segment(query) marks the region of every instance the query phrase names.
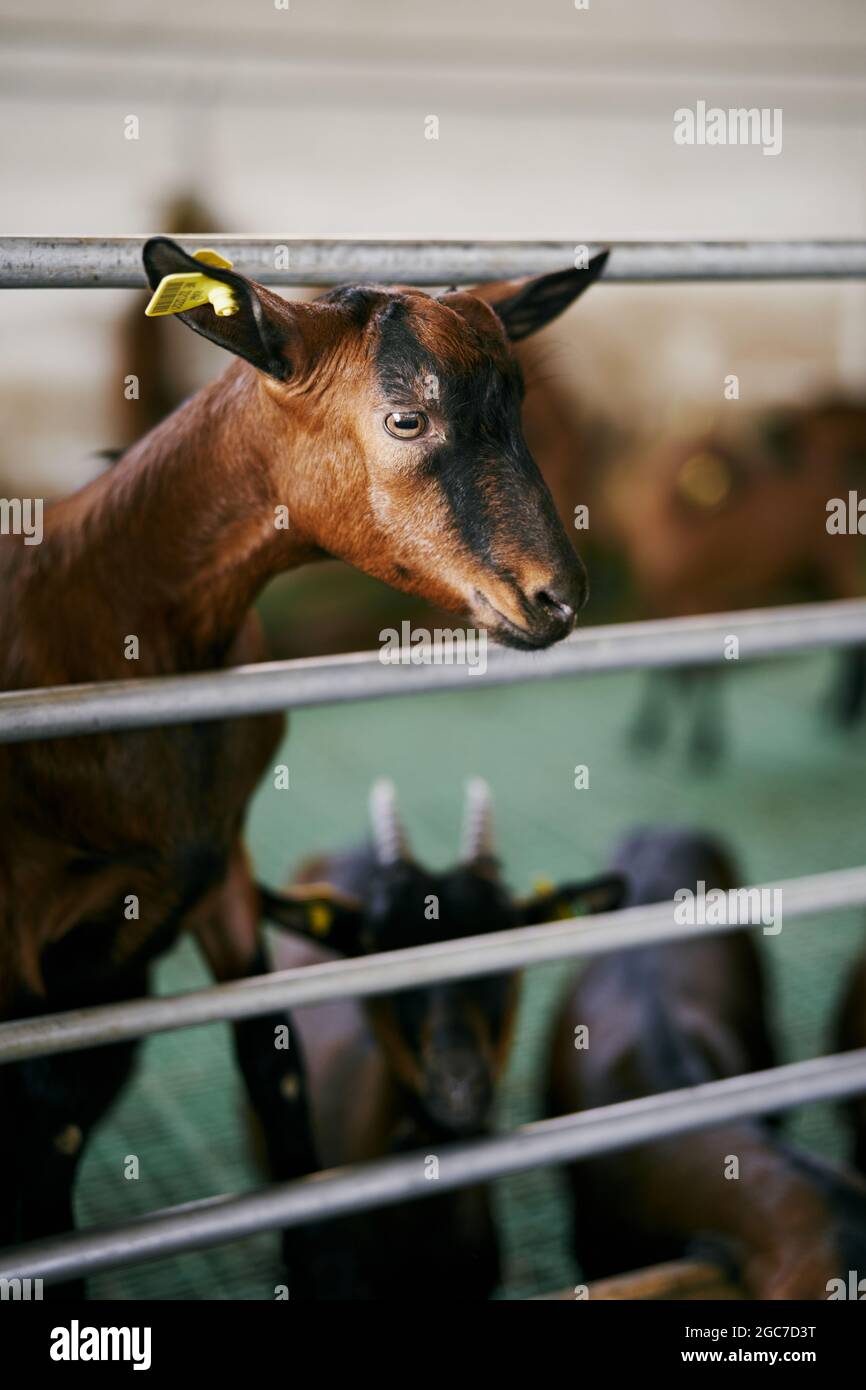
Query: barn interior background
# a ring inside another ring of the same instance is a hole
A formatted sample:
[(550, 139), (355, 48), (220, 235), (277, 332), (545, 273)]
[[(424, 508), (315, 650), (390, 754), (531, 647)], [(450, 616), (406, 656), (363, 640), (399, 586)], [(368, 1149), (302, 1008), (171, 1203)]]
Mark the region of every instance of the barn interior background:
[[(864, 238), (866, 225), (862, 152), (866, 112), (866, 12), (854, 1), (599, 3), (579, 12), (565, 0), (444, 0), (439, 4), (293, 0), (288, 11), (221, 0), (178, 7), (156, 0), (145, 8), (82, 0), (72, 12), (54, 0), (33, 8), (4, 0), (0, 22), (6, 232), (92, 236), (185, 230), (386, 238), (622, 240)], [(866, 763), (866, 729), (842, 730), (820, 711), (833, 656), (781, 660), (724, 673), (724, 756), (702, 766), (689, 759), (680, 704), (673, 739), (648, 757), (628, 738), (643, 693), (637, 673), (295, 714), (289, 794), (260, 791), (249, 833), (260, 874), (276, 885), (304, 854), (360, 832), (369, 782), (383, 772), (396, 778), (420, 849), (441, 864), (455, 853), (457, 792), (466, 775), (484, 774), (495, 791), (502, 853), (516, 887), (599, 869), (621, 829), (658, 813), (726, 835), (751, 881), (848, 866), (865, 858), (861, 792)], [(602, 286), (544, 334), (532, 364), (536, 437), (555, 436), (547, 454), (564, 514), (589, 501), (592, 601), (587, 622), (639, 615), (644, 607), (611, 528), (628, 462), (715, 430), (739, 441), (778, 410), (841, 395), (854, 404), (866, 401), (866, 284), (783, 283)], [(0, 355), (0, 493), (64, 494), (103, 466), (96, 451), (127, 443), (140, 426), (122, 385), (141, 346), (143, 296), (130, 291), (6, 291)], [(261, 1181), (248, 1145), (226, 1031), (216, 1027), (148, 1041), (137, 1079), (88, 1155), (78, 1196), (81, 1222), (106, 1221)], [(262, 605), (279, 656), (373, 646), (384, 621), (414, 613), (409, 602), (332, 565), (280, 582)], [(828, 1013), (862, 929), (855, 913), (788, 928), (767, 952), (785, 1061), (824, 1051)], [(277, 1267), (275, 1238), (261, 1238), (97, 1278), (92, 1293), (104, 1297), (270, 1297)], [(496, 1184), (508, 1246), (507, 1297), (537, 1293), (570, 1283), (557, 1174), (542, 1171)], [(784, 149), (774, 158), (755, 147), (681, 148), (672, 141), (672, 112), (701, 98), (710, 105), (782, 108)], [(562, 968), (530, 971), (501, 1122), (508, 1127), (538, 1113), (537, 1062)], [(180, 396), (223, 368), (219, 350), (162, 323), (164, 385)], [(839, 1153), (841, 1136), (830, 1107), (812, 1107), (792, 1119), (793, 1130), (821, 1152)], [(195, 987), (205, 977), (188, 943), (160, 967), (161, 990)], [(140, 1182), (117, 1180), (118, 1151), (142, 1155)], [(777, 591), (755, 590), (754, 603), (788, 595), (801, 576), (785, 573)], [(574, 765), (590, 766), (590, 790), (574, 790)], [(737, 570), (744, 557), (721, 549), (718, 568)], [(789, 524), (782, 496), (765, 529)], [(739, 377), (740, 400), (724, 400), (723, 380)], [(128, 115), (139, 117), (138, 140), (124, 138)], [(429, 114), (439, 117), (439, 139), (424, 138)], [(701, 606), (687, 587), (680, 611)]]

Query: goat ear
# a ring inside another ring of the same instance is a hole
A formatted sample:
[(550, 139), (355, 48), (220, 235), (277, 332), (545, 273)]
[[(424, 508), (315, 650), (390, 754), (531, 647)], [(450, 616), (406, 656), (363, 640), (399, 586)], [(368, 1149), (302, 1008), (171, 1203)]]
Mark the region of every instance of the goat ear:
[(548, 921), (587, 914), (616, 910), (621, 906), (625, 896), (626, 884), (624, 876), (618, 873), (610, 873), (588, 880), (564, 883), (555, 887), (540, 887), (533, 896), (517, 904), (518, 917), (521, 925), (535, 925)]
[(284, 350), (287, 341), (292, 336), (290, 319), (284, 301), (232, 270), (198, 260), (169, 238), (156, 237), (148, 240), (143, 247), (143, 262), (150, 286), (155, 291), (166, 275), (198, 273), (223, 283), (231, 289), (238, 307), (236, 312), (219, 317), (209, 302), (175, 315), (191, 328), (221, 347), (243, 358), (264, 373), (283, 380), (290, 375), (290, 365)]
[(510, 340), (518, 341), (541, 329), (559, 315), (601, 275), (610, 253), (605, 250), (592, 257), (586, 269), (568, 269), (517, 282), (501, 282), (476, 288), (473, 293), (490, 305), (498, 315)]
[(364, 918), (360, 901), (325, 883), (302, 884), (279, 893), (258, 884), (262, 916), (279, 927), (317, 941), (343, 955), (350, 956), (358, 953), (358, 942)]

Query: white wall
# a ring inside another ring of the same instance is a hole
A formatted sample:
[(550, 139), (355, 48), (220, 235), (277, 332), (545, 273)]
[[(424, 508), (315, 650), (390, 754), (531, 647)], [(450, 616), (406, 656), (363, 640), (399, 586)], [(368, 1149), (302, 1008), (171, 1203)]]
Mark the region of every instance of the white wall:
[[(594, 0), (580, 13), (571, 0), (444, 0), (434, 5), (411, 0), (292, 0), (288, 13), (263, 0), (138, 6), (98, 0), (46, 1), (35, 16), (25, 0), (6, 0), (0, 24), (2, 231), (35, 234), (132, 234), (157, 230), (166, 196), (185, 186), (211, 203), (224, 231), (390, 237), (610, 239), (860, 237), (866, 235), (863, 157), (866, 116), (866, 8), (857, 0), (727, 0)], [(551, 361), (588, 397), (612, 410), (668, 416), (686, 402), (719, 399), (721, 375), (740, 372), (744, 404), (866, 379), (866, 301), (862, 285), (600, 287), (550, 336)], [(122, 386), (113, 333), (127, 296), (109, 291), (6, 291), (0, 365), (0, 474), (48, 489), (70, 487), (87, 472), (86, 451), (112, 443), (108, 410)], [(712, 104), (783, 107), (784, 146), (776, 159), (753, 147), (678, 147), (672, 140), (672, 112), (701, 98)], [(139, 115), (141, 139), (124, 140), (123, 117)], [(439, 116), (440, 140), (424, 139), (424, 117)]]

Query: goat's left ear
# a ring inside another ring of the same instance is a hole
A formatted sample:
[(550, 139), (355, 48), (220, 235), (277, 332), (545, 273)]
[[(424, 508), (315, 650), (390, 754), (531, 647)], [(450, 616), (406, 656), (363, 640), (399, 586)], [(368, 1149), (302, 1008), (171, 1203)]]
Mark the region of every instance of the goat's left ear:
[(559, 315), (601, 275), (610, 253), (605, 249), (591, 258), (585, 269), (568, 269), (521, 281), (504, 282), (476, 287), (472, 292), (492, 307), (502, 322), (510, 341), (518, 341), (541, 329)]
[(276, 925), (316, 941), (346, 956), (357, 954), (359, 937), (363, 921), (363, 913), (360, 901), (324, 883), (301, 884), (282, 892), (277, 892), (258, 884), (262, 917)]
[(541, 887), (529, 898), (516, 903), (519, 924), (526, 926), (583, 915), (616, 910), (622, 905), (626, 890), (626, 882), (623, 874), (609, 873), (593, 879), (576, 882), (569, 882), (553, 887)]
[(190, 328), (219, 346), (245, 359), (262, 372), (282, 380), (290, 375), (289, 359), (285, 349), (293, 336), (291, 312), (285, 301), (231, 269), (196, 259), (168, 237), (153, 237), (143, 247), (143, 262), (150, 286), (155, 291), (167, 275), (203, 275), (227, 286), (234, 299), (235, 311), (220, 316), (209, 301), (175, 315)]

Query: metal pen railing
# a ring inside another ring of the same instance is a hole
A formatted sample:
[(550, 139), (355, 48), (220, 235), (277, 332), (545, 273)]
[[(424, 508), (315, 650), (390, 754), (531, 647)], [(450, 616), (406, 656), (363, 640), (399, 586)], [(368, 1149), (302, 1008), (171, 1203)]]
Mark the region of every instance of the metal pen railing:
[(560, 1164), (658, 1139), (821, 1100), (839, 1100), (866, 1089), (866, 1048), (845, 1054), (785, 1065), (526, 1125), (504, 1135), (445, 1146), (438, 1152), (438, 1178), (430, 1180), (426, 1153), (417, 1152), (336, 1169), (247, 1194), (215, 1197), (158, 1212), (125, 1225), (56, 1237), (0, 1253), (0, 1279), (40, 1278), (49, 1283), (236, 1240), (259, 1232), (333, 1218), (350, 1213), (416, 1199), (533, 1168)]
[[(284, 236), (233, 236), (206, 232), (173, 238), (191, 251), (208, 244), (232, 261), (235, 269), (262, 283), (277, 285), (329, 286), (350, 281), (443, 285), (500, 280), (558, 270), (575, 264), (576, 253), (585, 247), (590, 253), (602, 243), (581, 241), (429, 241), (346, 240)], [(790, 242), (604, 242), (613, 249), (602, 278), (609, 282), (644, 282), (720, 280), (863, 278), (866, 274), (866, 240)], [(0, 288), (145, 288), (141, 249), (146, 237), (6, 237), (0, 237)]]
[[(0, 1023), (0, 1064), (107, 1044), (219, 1021), (232, 1021), (348, 997), (367, 997), (434, 983), (508, 972), (532, 965), (594, 955), (608, 951), (714, 934), (745, 924), (735, 913), (726, 926), (677, 922), (671, 902), (549, 923), (286, 970), (167, 997), (149, 998)], [(779, 892), (785, 922), (828, 911), (866, 906), (866, 871), (866, 867), (819, 874), (738, 890), (750, 894)]]
[(866, 642), (866, 599), (840, 601), (587, 628), (546, 651), (527, 653), (491, 645), (485, 649), (485, 668), (455, 661), (460, 639), (444, 647), (414, 648), (412, 660), (400, 665), (384, 663), (382, 651), (256, 664), (197, 674), (100, 682), (0, 693), (0, 743), (149, 727), (460, 688), (466, 690), (581, 674), (719, 662), (729, 637), (737, 637), (739, 660)]

